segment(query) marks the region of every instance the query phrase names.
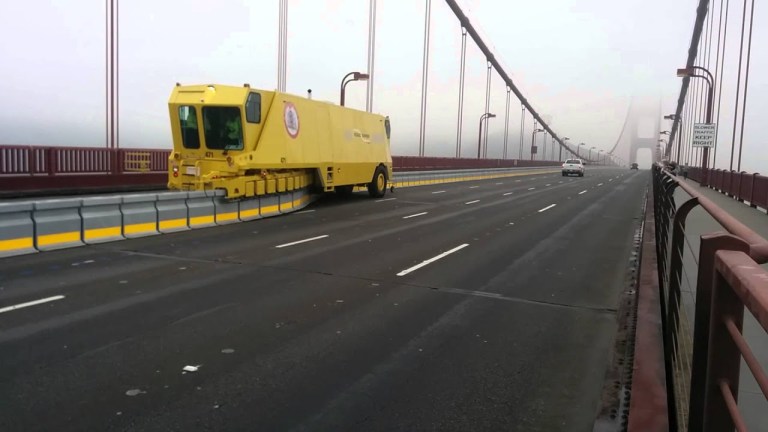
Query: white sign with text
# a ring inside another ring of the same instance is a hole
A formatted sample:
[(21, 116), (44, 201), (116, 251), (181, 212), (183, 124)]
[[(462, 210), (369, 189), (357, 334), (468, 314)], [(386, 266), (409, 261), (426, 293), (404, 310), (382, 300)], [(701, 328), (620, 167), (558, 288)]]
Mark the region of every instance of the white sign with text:
[(710, 148), (714, 147), (716, 135), (716, 124), (712, 123), (694, 123), (692, 146), (695, 147), (705, 147)]

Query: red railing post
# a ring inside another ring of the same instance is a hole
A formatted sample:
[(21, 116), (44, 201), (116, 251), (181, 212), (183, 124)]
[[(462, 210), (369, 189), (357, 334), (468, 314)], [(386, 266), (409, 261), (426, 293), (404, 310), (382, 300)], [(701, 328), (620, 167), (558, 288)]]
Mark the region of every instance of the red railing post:
[(58, 165), (56, 161), (57, 153), (55, 148), (46, 148), (46, 158), (48, 163), (47, 166), (47, 171), (48, 175), (52, 176), (56, 174), (57, 169), (57, 165)]
[(704, 431), (706, 426), (703, 422), (705, 417), (707, 406), (707, 379), (709, 375), (710, 361), (710, 329), (712, 317), (713, 291), (715, 280), (715, 255), (718, 250), (734, 250), (749, 253), (751, 247), (744, 240), (731, 234), (721, 233), (715, 233), (701, 236), (696, 290), (692, 361), (691, 362), (691, 376), (689, 410), (689, 431)]
[(752, 208), (756, 208), (757, 206), (755, 203), (754, 197), (755, 193), (755, 183), (756, 179), (759, 174), (754, 172), (751, 176), (750, 196), (749, 199), (750, 205)]
[(734, 430), (734, 422), (721, 391), (721, 382), (725, 382), (732, 393), (734, 400), (738, 400), (739, 377), (741, 358), (741, 354), (726, 326), (725, 321), (732, 320), (741, 333), (742, 328), (744, 307), (739, 297), (719, 272), (714, 271), (712, 292), (711, 313), (709, 325), (709, 340), (708, 367), (706, 373), (706, 388), (703, 415), (704, 431), (719, 431)]

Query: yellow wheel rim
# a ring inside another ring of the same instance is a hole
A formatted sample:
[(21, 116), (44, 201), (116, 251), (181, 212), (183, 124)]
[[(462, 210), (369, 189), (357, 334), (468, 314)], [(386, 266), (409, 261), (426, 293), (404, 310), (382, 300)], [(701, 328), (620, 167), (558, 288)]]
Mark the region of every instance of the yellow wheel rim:
[(383, 190), (385, 186), (385, 178), (383, 174), (381, 173), (380, 173), (377, 178), (377, 186), (378, 190)]

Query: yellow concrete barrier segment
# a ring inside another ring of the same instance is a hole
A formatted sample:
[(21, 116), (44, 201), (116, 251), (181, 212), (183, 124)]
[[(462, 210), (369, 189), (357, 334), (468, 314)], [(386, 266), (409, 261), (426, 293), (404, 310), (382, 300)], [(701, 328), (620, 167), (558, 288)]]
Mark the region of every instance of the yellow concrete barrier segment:
[(34, 246), (34, 223), (32, 219), (32, 214), (34, 207), (33, 202), (6, 202), (0, 204), (0, 257), (12, 256), (25, 254), (36, 253), (37, 251)]
[(186, 205), (188, 213), (189, 225), (190, 228), (199, 228), (215, 226), (216, 219), (215, 216), (215, 208), (213, 200), (215, 193), (214, 191), (190, 191), (186, 200)]
[(452, 183), (459, 182), (502, 178), (543, 174), (561, 173), (559, 169), (557, 170), (533, 171), (529, 171), (509, 173), (487, 174), (481, 174), (465, 176), (448, 177), (435, 179), (413, 180), (407, 179), (409, 180), (391, 183), (397, 188), (411, 187), (435, 184)]
[(82, 219), (80, 213), (82, 199), (58, 199), (39, 201), (34, 203), (33, 219), (35, 224), (36, 246), (37, 250), (50, 250), (83, 245), (82, 232)]
[(124, 238), (122, 232), (123, 219), (120, 207), (123, 199), (119, 196), (98, 196), (96, 197), (87, 197), (82, 200), (80, 211), (82, 222), (83, 241), (90, 244), (121, 240)]
[(157, 194), (157, 199), (155, 203), (157, 210), (158, 228), (161, 233), (167, 233), (190, 229), (188, 222), (189, 218), (188, 208), (186, 203), (189, 193), (187, 192), (168, 192)]
[(158, 212), (156, 208), (156, 194), (130, 194), (122, 197), (121, 211), (123, 220), (123, 235), (127, 238), (136, 238), (146, 236), (159, 234), (158, 229)]
[(262, 196), (259, 198), (260, 208), (260, 216), (263, 217), (273, 216), (279, 214), (280, 208), (280, 201), (278, 196), (273, 195), (271, 196)]
[(293, 199), (293, 194), (289, 192), (285, 193), (279, 195), (279, 211), (282, 213), (290, 212), (294, 208)]

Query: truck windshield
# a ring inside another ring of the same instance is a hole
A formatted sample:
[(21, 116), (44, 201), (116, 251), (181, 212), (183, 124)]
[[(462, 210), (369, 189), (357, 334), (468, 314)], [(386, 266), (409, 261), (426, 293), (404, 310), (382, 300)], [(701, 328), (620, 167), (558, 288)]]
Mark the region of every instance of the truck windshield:
[(243, 150), (242, 121), (240, 107), (204, 107), (202, 110), (204, 125), (205, 144), (208, 149), (227, 150)]

